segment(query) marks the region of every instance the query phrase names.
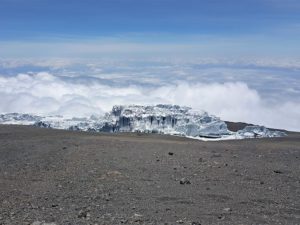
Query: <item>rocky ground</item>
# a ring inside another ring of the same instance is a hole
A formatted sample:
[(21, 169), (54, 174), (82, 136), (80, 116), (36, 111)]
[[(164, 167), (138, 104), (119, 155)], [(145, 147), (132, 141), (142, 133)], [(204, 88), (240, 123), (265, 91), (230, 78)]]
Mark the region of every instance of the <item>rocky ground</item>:
[(25, 126), (15, 126), (1, 125), (0, 133), (0, 224), (11, 225), (33, 224), (38, 225), (129, 224), (191, 224), (195, 225), (216, 224), (300, 224), (300, 134), (290, 133), (288, 137), (273, 139), (261, 139), (214, 142), (203, 142), (184, 138), (161, 135), (127, 134), (103, 134), (44, 129)]

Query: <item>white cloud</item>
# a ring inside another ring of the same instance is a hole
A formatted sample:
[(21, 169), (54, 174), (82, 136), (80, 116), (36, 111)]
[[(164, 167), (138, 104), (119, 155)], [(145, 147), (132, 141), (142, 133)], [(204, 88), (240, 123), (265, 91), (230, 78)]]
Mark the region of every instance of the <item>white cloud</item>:
[(18, 112), (40, 114), (60, 114), (70, 116), (81, 116), (95, 114), (100, 114), (110, 110), (113, 105), (118, 104), (151, 104), (164, 103), (184, 105), (190, 106), (196, 109), (203, 109), (220, 117), (225, 120), (246, 122), (264, 125), (271, 127), (300, 131), (300, 101), (270, 102), (262, 97), (259, 93), (242, 82), (208, 83), (180, 81), (175, 81), (169, 84), (158, 85), (129, 85), (123, 86), (104, 83), (100, 80), (94, 80), (87, 82), (79, 82), (76, 77), (66, 80), (61, 76), (56, 76), (45, 72), (33, 74), (20, 74), (12, 77), (0, 76), (0, 113), (9, 112)]

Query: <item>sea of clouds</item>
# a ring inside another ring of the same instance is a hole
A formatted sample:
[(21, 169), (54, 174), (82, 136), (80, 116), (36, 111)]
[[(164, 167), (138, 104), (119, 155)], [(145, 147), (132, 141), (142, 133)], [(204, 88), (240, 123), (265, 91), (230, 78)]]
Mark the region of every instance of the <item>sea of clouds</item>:
[(113, 105), (122, 104), (134, 104), (149, 105), (165, 103), (182, 105), (204, 110), (220, 117), (224, 120), (245, 122), (263, 125), (270, 127), (300, 131), (300, 87), (299, 68), (295, 67), (289, 68), (275, 68), (264, 64), (246, 65), (242, 66), (234, 64), (215, 63), (205, 61), (188, 63), (168, 62), (157, 61), (153, 62), (116, 62), (106, 61), (84, 62), (54, 61), (50, 62), (36, 61), (25, 62), (5, 60), (0, 62), (0, 113), (16, 112), (21, 113), (28, 113), (44, 115), (61, 115), (73, 117), (89, 116), (93, 114), (102, 114), (111, 110)]

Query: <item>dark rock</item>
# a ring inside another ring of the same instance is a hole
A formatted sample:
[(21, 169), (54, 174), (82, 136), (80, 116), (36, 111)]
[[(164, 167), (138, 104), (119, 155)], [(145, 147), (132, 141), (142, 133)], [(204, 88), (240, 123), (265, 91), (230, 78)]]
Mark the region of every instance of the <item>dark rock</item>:
[(280, 170), (274, 170), (273, 172), (277, 174), (281, 174), (284, 173)]
[(41, 128), (51, 128), (50, 124), (49, 124), (45, 122), (40, 121), (38, 122), (37, 122), (33, 125)]
[(225, 216), (223, 215), (218, 215), (218, 219), (223, 220), (225, 219)]
[(187, 178), (183, 178), (180, 180), (180, 184), (184, 185), (185, 184), (191, 184), (191, 183)]
[(80, 210), (78, 214), (78, 218), (86, 218), (90, 215), (89, 214), (88, 210)]
[(120, 221), (122, 224), (125, 224), (129, 221), (127, 219), (123, 219)]
[(169, 152), (169, 153), (167, 154), (171, 156), (175, 154), (173, 152)]

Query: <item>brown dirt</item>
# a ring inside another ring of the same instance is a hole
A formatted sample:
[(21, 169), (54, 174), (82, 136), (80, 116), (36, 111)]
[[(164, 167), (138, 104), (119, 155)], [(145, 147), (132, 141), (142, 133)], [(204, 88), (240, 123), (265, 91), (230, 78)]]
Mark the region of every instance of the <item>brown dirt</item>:
[(51, 225), (112, 224), (234, 224), (300, 224), (300, 134), (291, 132), (288, 137), (273, 139), (260, 139), (214, 142), (205, 142), (163, 135), (129, 134), (111, 134), (89, 133), (36, 128), (27, 126), (14, 126), (0, 125), (0, 224), (11, 225), (18, 224)]

